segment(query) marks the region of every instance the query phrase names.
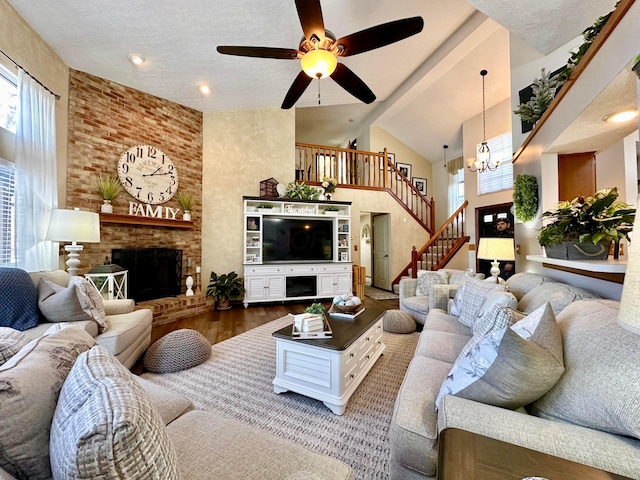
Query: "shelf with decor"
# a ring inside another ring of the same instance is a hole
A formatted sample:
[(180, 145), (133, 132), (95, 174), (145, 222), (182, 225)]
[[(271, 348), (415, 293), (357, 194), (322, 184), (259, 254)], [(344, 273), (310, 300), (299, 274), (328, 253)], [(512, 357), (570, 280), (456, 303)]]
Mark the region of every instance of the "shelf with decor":
[(100, 213), (100, 222), (103, 224), (122, 224), (140, 226), (150, 226), (189, 230), (194, 228), (194, 221), (188, 220), (151, 217), (106, 213)]

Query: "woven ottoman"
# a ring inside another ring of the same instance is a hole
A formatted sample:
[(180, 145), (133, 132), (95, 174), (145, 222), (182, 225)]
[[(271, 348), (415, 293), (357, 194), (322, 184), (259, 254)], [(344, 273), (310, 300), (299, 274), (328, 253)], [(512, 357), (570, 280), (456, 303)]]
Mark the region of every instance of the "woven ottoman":
[(203, 335), (195, 330), (189, 329), (181, 329), (172, 332), (161, 338), (148, 348), (143, 361), (143, 366), (148, 370), (155, 373), (167, 373), (181, 371), (199, 365), (211, 357), (211, 344)]
[(390, 333), (406, 334), (416, 332), (416, 323), (413, 317), (406, 312), (398, 310), (388, 310), (384, 313), (383, 320), (383, 330)]

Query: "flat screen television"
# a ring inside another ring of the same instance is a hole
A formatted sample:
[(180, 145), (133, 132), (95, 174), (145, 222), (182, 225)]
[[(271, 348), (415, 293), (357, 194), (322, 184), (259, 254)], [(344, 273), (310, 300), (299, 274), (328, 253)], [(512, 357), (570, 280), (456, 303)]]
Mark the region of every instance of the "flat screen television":
[(334, 223), (332, 219), (318, 219), (292, 218), (272, 216), (263, 216), (263, 263), (288, 262), (314, 262), (333, 261), (334, 256), (333, 233)]

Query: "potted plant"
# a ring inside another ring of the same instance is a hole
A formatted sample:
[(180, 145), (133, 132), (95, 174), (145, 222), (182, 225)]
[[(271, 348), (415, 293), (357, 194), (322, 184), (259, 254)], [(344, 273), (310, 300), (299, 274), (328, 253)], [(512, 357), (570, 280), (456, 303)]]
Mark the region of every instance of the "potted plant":
[(207, 288), (206, 295), (213, 298), (216, 302), (216, 308), (219, 310), (226, 310), (231, 308), (231, 300), (239, 299), (244, 295), (245, 291), (243, 284), (243, 280), (235, 272), (219, 275), (212, 271), (210, 277), (210, 282)]
[(258, 211), (263, 210), (271, 210), (273, 207), (273, 205), (269, 203), (259, 203), (256, 207), (256, 208)]
[(180, 206), (183, 211), (183, 220), (191, 220), (190, 212), (194, 205), (194, 197), (193, 193), (187, 190), (179, 190), (176, 194), (176, 198)]
[(584, 260), (606, 259), (612, 240), (615, 244), (614, 258), (618, 258), (620, 240), (624, 238), (629, 239), (629, 233), (632, 232), (636, 208), (617, 200), (618, 194), (617, 188), (599, 190), (593, 197), (577, 197), (570, 201), (560, 202), (554, 209), (544, 212), (541, 218), (553, 220), (543, 227), (538, 237), (539, 244), (544, 247), (548, 257), (575, 260), (579, 259)]
[(331, 205), (324, 208), (324, 213), (328, 215), (336, 215), (338, 214), (340, 210), (338, 206), (332, 205)]
[(317, 200), (319, 196), (319, 191), (315, 188), (311, 186), (307, 185), (303, 182), (298, 183), (296, 182), (290, 182), (287, 187), (285, 194), (285, 197), (293, 200), (297, 199), (302, 200)]
[(115, 199), (120, 192), (122, 188), (120, 181), (116, 176), (107, 176), (99, 175), (97, 181), (97, 192), (103, 200), (101, 208), (102, 213), (113, 213), (113, 207), (110, 202)]
[(331, 195), (334, 192), (337, 185), (337, 180), (334, 178), (325, 176), (324, 178), (323, 176), (322, 186), (324, 190), (325, 200), (331, 200)]

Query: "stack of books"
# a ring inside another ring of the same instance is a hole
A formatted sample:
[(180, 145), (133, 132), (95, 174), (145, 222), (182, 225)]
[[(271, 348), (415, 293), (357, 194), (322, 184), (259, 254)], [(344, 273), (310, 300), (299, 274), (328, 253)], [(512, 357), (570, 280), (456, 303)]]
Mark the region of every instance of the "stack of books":
[(305, 314), (294, 315), (294, 320), (292, 328), (292, 338), (297, 339), (328, 338), (332, 338), (332, 331), (328, 323), (323, 315), (305, 313)]

